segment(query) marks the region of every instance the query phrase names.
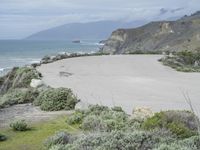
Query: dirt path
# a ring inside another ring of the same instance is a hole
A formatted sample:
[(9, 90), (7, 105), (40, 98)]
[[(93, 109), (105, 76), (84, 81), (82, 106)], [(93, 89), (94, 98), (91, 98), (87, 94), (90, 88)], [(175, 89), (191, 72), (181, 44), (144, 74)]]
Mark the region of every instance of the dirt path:
[(58, 116), (58, 115), (62, 115), (71, 113), (70, 111), (66, 111), (50, 112), (45, 112), (40, 110), (39, 107), (36, 107), (31, 104), (19, 104), (21, 105), (16, 105), (8, 108), (0, 109), (0, 128), (8, 127), (11, 122), (15, 120), (22, 119), (23, 119), (30, 123), (35, 123), (37, 122), (49, 120), (54, 118)]
[(178, 72), (162, 64), (157, 60), (163, 56), (159, 55), (116, 55), (114, 56), (104, 56), (84, 57), (61, 60), (53, 63), (40, 66), (38, 69), (44, 76), (43, 80), (49, 85), (53, 87), (64, 87), (71, 88), (78, 97), (84, 102), (92, 104), (100, 104), (109, 106), (118, 105), (122, 106), (130, 114), (134, 107), (141, 107), (146, 106), (151, 108), (155, 111), (170, 109), (189, 109), (188, 105), (185, 100), (182, 92), (188, 92), (192, 101), (194, 106), (199, 110), (200, 108), (200, 73), (188, 73)]

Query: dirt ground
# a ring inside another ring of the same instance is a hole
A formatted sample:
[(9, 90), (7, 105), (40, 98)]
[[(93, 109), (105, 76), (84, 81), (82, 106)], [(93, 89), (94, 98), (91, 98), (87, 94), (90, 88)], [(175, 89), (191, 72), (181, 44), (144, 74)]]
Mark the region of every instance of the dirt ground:
[(0, 109), (0, 128), (8, 127), (10, 123), (14, 121), (14, 120), (23, 119), (30, 123), (34, 123), (48, 120), (52, 119), (60, 115), (69, 114), (72, 112), (68, 111), (63, 111), (51, 112), (47, 112), (41, 111), (39, 107), (36, 107), (31, 104), (20, 104), (18, 105), (12, 106), (8, 108)]

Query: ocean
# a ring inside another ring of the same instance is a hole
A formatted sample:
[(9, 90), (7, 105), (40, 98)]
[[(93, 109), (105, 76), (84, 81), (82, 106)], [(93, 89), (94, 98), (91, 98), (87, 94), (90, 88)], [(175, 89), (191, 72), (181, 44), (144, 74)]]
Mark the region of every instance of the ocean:
[(76, 52), (93, 52), (98, 51), (101, 46), (101, 45), (98, 44), (99, 40), (86, 40), (82, 41), (79, 43), (74, 43), (71, 41), (40, 41), (20, 40), (0, 40), (0, 75), (4, 74), (6, 71), (14, 67), (15, 66), (22, 66), (37, 62), (39, 62), (44, 56), (49, 55), (55, 55), (59, 53), (66, 52), (71, 52), (69, 53)]

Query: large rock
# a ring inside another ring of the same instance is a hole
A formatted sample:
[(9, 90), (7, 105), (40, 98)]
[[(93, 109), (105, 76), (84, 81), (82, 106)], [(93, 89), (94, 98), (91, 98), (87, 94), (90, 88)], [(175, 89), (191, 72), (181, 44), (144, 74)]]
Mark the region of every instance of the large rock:
[(44, 85), (44, 82), (42, 80), (38, 79), (32, 79), (30, 85), (31, 87), (36, 88), (40, 87)]
[(154, 114), (152, 110), (150, 108), (146, 107), (136, 107), (138, 108), (134, 108), (132, 114), (131, 118), (141, 121), (142, 121), (148, 118), (153, 116)]
[(89, 104), (85, 102), (79, 101), (75, 106), (75, 110), (87, 110), (89, 108)]

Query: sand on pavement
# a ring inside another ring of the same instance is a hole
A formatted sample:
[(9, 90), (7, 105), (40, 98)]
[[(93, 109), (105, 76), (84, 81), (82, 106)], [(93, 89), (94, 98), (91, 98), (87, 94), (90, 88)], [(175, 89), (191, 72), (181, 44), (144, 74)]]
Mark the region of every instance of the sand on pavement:
[(129, 114), (134, 107), (149, 107), (156, 111), (172, 109), (190, 109), (184, 98), (183, 93), (188, 93), (196, 109), (200, 109), (200, 73), (188, 73), (178, 72), (168, 67), (163, 65), (159, 62), (157, 60), (163, 56), (159, 55), (116, 55), (114, 56), (98, 56), (74, 58), (61, 60), (53, 63), (43, 65), (37, 68), (42, 74), (44, 82), (48, 85), (56, 88), (63, 87), (71, 88), (76, 95), (85, 103), (94, 104), (100, 104), (110, 106), (122, 106)]

